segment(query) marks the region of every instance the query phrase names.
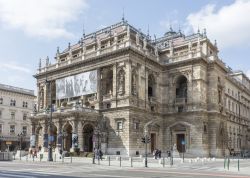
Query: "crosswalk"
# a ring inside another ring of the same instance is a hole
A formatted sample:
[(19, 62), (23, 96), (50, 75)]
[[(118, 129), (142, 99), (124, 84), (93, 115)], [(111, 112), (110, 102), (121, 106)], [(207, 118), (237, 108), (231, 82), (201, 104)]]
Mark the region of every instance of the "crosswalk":
[(86, 166), (68, 166), (70, 165), (64, 166), (57, 165), (37, 166), (33, 167), (32, 165), (26, 164), (22, 167), (15, 167), (15, 169), (12, 169), (6, 170), (6, 167), (0, 167), (0, 178), (35, 178), (54, 177), (52, 178), (59, 177), (72, 178), (72, 175), (78, 175), (82, 177), (85, 175), (88, 177), (87, 175), (91, 174), (95, 174), (99, 172), (108, 172), (111, 170), (118, 170), (122, 168), (106, 167)]

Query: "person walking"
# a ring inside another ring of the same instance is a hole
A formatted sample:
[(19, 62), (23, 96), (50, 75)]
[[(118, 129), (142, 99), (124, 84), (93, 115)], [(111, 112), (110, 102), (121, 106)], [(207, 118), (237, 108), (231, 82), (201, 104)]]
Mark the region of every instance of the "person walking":
[(158, 150), (158, 156), (160, 160), (161, 157), (161, 150)]

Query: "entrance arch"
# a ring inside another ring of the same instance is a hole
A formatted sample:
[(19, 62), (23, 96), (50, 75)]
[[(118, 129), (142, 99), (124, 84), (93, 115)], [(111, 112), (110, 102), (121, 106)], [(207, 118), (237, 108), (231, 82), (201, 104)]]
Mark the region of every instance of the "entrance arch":
[(71, 124), (67, 123), (64, 127), (63, 131), (66, 133), (63, 141), (63, 150), (68, 151), (70, 151), (70, 149), (72, 146), (72, 128)]
[(92, 125), (90, 124), (86, 124), (83, 128), (83, 148), (85, 152), (92, 152), (93, 150), (93, 135), (94, 131), (93, 133), (94, 130)]
[(57, 140), (57, 128), (54, 124), (52, 127), (52, 131), (51, 129), (52, 132), (51, 133), (53, 137), (52, 143), (52, 147), (55, 148), (56, 148)]

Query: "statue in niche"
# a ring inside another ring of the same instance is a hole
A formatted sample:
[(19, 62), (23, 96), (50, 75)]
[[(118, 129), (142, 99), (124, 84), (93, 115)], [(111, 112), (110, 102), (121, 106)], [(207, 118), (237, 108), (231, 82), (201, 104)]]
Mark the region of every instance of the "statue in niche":
[(119, 95), (123, 95), (125, 92), (125, 74), (124, 70), (120, 70), (118, 77), (118, 93)]
[(136, 75), (133, 71), (132, 76), (132, 95), (136, 96), (137, 94), (137, 84)]

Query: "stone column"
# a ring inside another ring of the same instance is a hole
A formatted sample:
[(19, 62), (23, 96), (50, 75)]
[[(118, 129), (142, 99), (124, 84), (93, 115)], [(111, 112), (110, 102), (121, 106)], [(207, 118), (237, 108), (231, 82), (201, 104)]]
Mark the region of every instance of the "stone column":
[(46, 84), (45, 83), (44, 90), (44, 100), (43, 104), (44, 104), (43, 108), (46, 109), (48, 104), (48, 96), (49, 92), (48, 94), (49, 90), (49, 86)]
[(79, 147), (80, 151), (84, 151), (83, 144), (83, 133), (82, 122), (78, 122), (78, 149)]
[(97, 96), (96, 97), (98, 98), (96, 98), (98, 102), (95, 106), (96, 109), (100, 109), (101, 97), (102, 96), (101, 89), (102, 85), (101, 87), (101, 72), (99, 67), (97, 70)]
[(76, 117), (73, 122), (71, 123), (73, 123), (72, 126), (73, 126), (72, 131), (72, 146), (70, 151), (73, 152), (75, 148), (78, 148), (78, 120), (76, 120)]

